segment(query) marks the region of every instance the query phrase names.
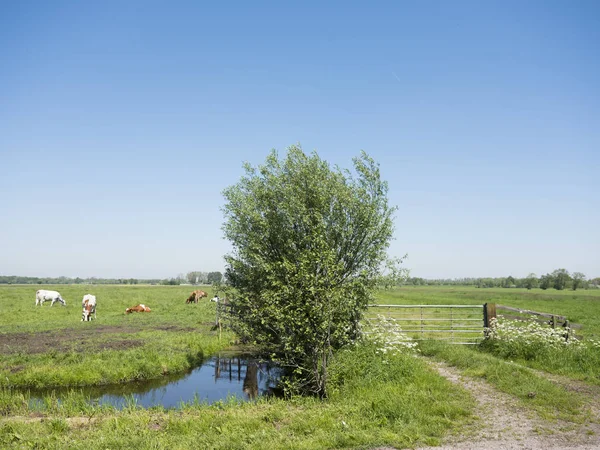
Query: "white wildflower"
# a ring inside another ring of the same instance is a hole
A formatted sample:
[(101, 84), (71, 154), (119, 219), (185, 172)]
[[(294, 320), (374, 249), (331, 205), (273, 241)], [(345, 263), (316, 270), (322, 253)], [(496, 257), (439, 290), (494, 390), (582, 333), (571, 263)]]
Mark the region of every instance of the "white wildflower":
[(417, 346), (417, 342), (413, 341), (409, 336), (402, 332), (402, 329), (395, 319), (386, 317), (383, 315), (378, 315), (376, 319), (371, 319), (370, 322), (371, 327), (370, 331), (364, 333), (365, 338), (370, 341), (375, 343), (379, 348), (377, 353), (390, 354), (396, 354), (407, 351), (418, 351)]

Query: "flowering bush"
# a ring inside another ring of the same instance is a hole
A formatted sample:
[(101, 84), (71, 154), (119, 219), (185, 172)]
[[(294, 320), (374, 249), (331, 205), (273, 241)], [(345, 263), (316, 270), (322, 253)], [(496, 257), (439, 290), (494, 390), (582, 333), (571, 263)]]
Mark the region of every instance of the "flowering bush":
[(408, 351), (418, 351), (416, 342), (410, 337), (403, 332), (399, 323), (395, 319), (386, 317), (383, 315), (379, 315), (374, 319), (369, 320), (371, 326), (369, 331), (363, 333), (364, 338), (376, 345), (378, 353), (394, 355)]
[(522, 341), (529, 344), (539, 343), (553, 347), (558, 347), (562, 348), (566, 346), (581, 345), (581, 341), (567, 338), (571, 331), (568, 327), (553, 328), (549, 326), (545, 326), (533, 320), (525, 322), (524, 321), (504, 320), (500, 323), (496, 318), (492, 318), (490, 322), (490, 326), (487, 330), (489, 338), (511, 342)]
[(486, 331), (488, 337), (482, 345), (505, 357), (520, 357), (526, 359), (536, 359), (540, 354), (553, 350), (581, 347), (583, 342), (570, 338), (566, 339), (570, 333), (570, 328), (552, 328), (534, 321), (522, 321), (504, 320), (500, 322), (494, 317)]
[(567, 340), (565, 336), (570, 330), (563, 328), (554, 329), (535, 322), (527, 322), (503, 320), (499, 322), (493, 319), (489, 329), (486, 330), (489, 338), (484, 340), (481, 345), (482, 349), (502, 358), (524, 362), (535, 368), (546, 371), (579, 378), (596, 384), (600, 384), (600, 375), (598, 371), (600, 364), (600, 342), (596, 339), (588, 339), (579, 341), (571, 337)]

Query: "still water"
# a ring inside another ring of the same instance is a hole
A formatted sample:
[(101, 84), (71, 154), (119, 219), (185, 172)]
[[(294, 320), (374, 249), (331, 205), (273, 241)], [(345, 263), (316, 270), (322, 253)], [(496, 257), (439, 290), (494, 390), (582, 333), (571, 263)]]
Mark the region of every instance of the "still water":
[[(169, 409), (180, 406), (182, 402), (198, 402), (213, 403), (233, 396), (242, 401), (249, 401), (261, 396), (273, 394), (282, 371), (272, 363), (260, 361), (250, 355), (223, 353), (205, 360), (202, 365), (186, 373), (168, 376), (158, 379), (141, 382), (133, 382), (124, 384), (75, 388), (88, 397), (95, 403), (112, 405), (119, 409), (132, 404), (146, 408), (159, 405)], [(31, 392), (31, 403), (41, 402), (42, 395), (49, 395), (53, 392), (59, 400), (68, 393), (67, 389)]]

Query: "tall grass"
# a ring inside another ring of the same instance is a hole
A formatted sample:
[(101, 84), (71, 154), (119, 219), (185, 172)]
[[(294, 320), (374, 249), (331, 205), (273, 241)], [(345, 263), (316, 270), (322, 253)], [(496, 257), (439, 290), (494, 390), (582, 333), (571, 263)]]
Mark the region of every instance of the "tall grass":
[[(43, 421), (15, 419), (0, 425), (0, 448), (19, 448), (23, 447), (92, 449), (119, 448), (149, 449), (154, 448), (184, 449), (189, 448), (242, 449), (252, 448), (293, 449), (374, 447), (386, 444), (402, 448), (418, 445), (436, 445), (448, 430), (458, 427), (470, 418), (473, 401), (466, 393), (432, 371), (425, 362), (409, 354), (382, 355), (374, 346), (359, 346), (336, 355), (331, 370), (331, 396), (326, 400), (296, 397), (286, 401), (273, 398), (242, 404), (232, 400), (209, 405), (191, 402), (177, 412), (156, 408), (145, 410), (133, 406), (120, 412), (108, 407), (89, 408), (75, 393), (67, 402), (57, 402), (51, 398), (38, 408), (38, 414), (50, 415), (50, 419)], [(5, 397), (0, 390), (0, 411), (10, 408), (13, 415), (25, 412), (26, 397)]]

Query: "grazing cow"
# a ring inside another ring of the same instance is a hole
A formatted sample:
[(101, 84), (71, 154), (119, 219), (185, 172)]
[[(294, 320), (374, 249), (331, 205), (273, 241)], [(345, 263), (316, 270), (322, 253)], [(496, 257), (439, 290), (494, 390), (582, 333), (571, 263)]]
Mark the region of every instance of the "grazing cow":
[(45, 290), (38, 290), (36, 293), (36, 307), (39, 303), (40, 307), (46, 301), (51, 301), (51, 307), (57, 301), (61, 302), (62, 306), (66, 306), (66, 302), (57, 291)]
[(82, 321), (90, 321), (92, 312), (94, 315), (94, 319), (96, 319), (96, 297), (90, 294), (86, 294), (83, 298), (82, 303)]
[(198, 303), (199, 299), (205, 297), (207, 297), (207, 293), (201, 290), (194, 290), (190, 295), (186, 301), (186, 304), (193, 303)]
[(134, 312), (151, 312), (151, 309), (148, 307), (142, 304), (139, 304), (135, 306), (130, 308), (127, 308), (125, 311), (126, 315), (127, 314)]

